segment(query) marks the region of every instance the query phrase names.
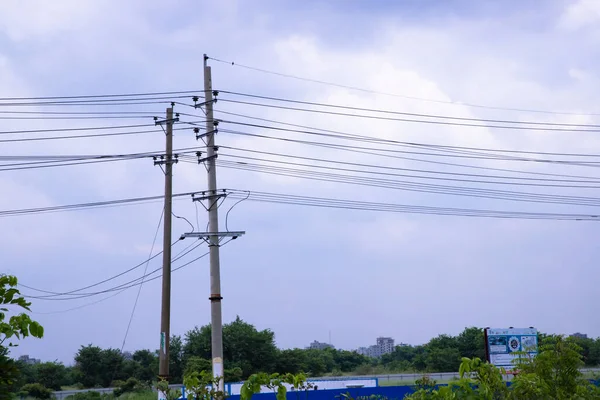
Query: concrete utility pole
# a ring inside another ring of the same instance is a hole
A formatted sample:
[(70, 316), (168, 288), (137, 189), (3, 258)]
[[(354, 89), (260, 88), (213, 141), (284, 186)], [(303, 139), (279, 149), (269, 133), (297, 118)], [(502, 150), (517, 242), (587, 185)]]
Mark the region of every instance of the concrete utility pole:
[(219, 389), (224, 390), (223, 342), (222, 331), (222, 315), (220, 273), (220, 259), (219, 244), (220, 240), (218, 224), (218, 203), (216, 173), (216, 156), (213, 107), (213, 101), (211, 67), (207, 65), (208, 56), (204, 55), (204, 84), (206, 107), (207, 157), (208, 183), (208, 195), (209, 232), (210, 270), (211, 333), (213, 376), (220, 378)]
[(169, 380), (169, 353), (170, 331), (171, 275), (171, 253), (172, 231), (172, 176), (173, 156), (172, 152), (173, 142), (173, 108), (167, 108), (165, 121), (157, 122), (157, 124), (164, 122), (166, 125), (166, 152), (164, 161), (155, 161), (156, 164), (164, 164), (165, 182), (164, 213), (163, 257), (162, 286), (161, 321), (161, 330), (159, 360), (159, 377)]
[(211, 69), (207, 64), (208, 57), (204, 54), (204, 85), (205, 101), (194, 106), (197, 108), (205, 105), (206, 123), (206, 132), (199, 134), (200, 130), (196, 128), (196, 139), (203, 139), (206, 145), (206, 157), (202, 157), (202, 152), (198, 153), (198, 163), (204, 163), (208, 174), (208, 190), (202, 192), (200, 196), (193, 196), (193, 201), (206, 201), (209, 220), (208, 232), (192, 232), (183, 234), (182, 238), (189, 237), (203, 239), (208, 243), (210, 260), (210, 295), (209, 299), (211, 303), (211, 341), (212, 355), (213, 377), (219, 379), (219, 390), (224, 390), (224, 375), (222, 319), (220, 272), (220, 242), (223, 237), (231, 237), (232, 240), (246, 233), (242, 231), (235, 231), (219, 232), (218, 207), (219, 199), (226, 196), (225, 190), (220, 193), (217, 188), (216, 160), (218, 147), (214, 145), (218, 122), (214, 120), (213, 111), (214, 96), (212, 88)]

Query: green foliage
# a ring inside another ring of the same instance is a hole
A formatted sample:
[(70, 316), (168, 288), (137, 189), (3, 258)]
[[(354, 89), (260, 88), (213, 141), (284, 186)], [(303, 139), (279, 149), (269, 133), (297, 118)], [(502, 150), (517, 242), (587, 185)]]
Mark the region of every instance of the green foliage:
[(36, 379), (37, 382), (53, 390), (57, 391), (61, 390), (62, 386), (67, 384), (67, 368), (63, 364), (56, 362), (47, 362), (34, 365), (33, 367)]
[[(8, 347), (18, 346), (16, 341), (29, 336), (39, 338), (43, 337), (44, 332), (43, 328), (38, 322), (34, 321), (26, 314), (21, 311), (30, 311), (31, 304), (22, 296), (17, 288), (18, 281), (15, 276), (0, 274), (0, 399), (8, 398), (15, 390), (21, 379), (21, 372), (17, 364), (8, 355)], [(17, 310), (22, 312), (15, 312)], [(9, 316), (10, 313), (14, 314)]]
[(9, 398), (10, 394), (16, 391), (21, 385), (20, 379), (21, 375), (18, 365), (15, 361), (8, 356), (8, 349), (0, 347), (0, 399)]
[(516, 362), (516, 367), (519, 371), (513, 380), (512, 384), (509, 388), (503, 378), (504, 371), (484, 362), (477, 358), (463, 358), (459, 371), (461, 376), (459, 380), (439, 389), (421, 388), (414, 394), (406, 398), (414, 400), (439, 399), (523, 400), (589, 400), (600, 399), (600, 389), (584, 379), (579, 369), (583, 364), (580, 348), (571, 340), (565, 339), (559, 336), (545, 337), (536, 358), (522, 357)]
[(294, 391), (298, 393), (303, 390), (306, 391), (314, 387), (313, 385), (307, 382), (306, 375), (302, 373), (296, 374), (286, 374), (282, 375), (278, 374), (257, 373), (250, 376), (243, 384), (240, 393), (240, 400), (250, 400), (254, 394), (260, 393), (262, 387), (266, 387), (274, 392), (277, 400), (286, 400), (287, 396), (287, 388), (285, 384), (290, 385)]
[[(240, 368), (243, 373), (243, 378), (260, 371), (271, 371), (275, 369), (278, 351), (274, 339), (274, 333), (268, 329), (260, 331), (250, 324), (237, 317), (234, 321), (223, 326), (224, 358), (228, 368)], [(211, 326), (207, 325), (190, 331), (185, 336), (185, 343), (183, 348), (184, 360), (186, 364), (190, 357), (194, 356), (206, 359), (211, 359)]]
[(242, 380), (243, 378), (243, 373), (242, 369), (238, 367), (234, 367), (234, 368), (225, 369), (224, 372), (224, 378), (226, 382), (238, 382)]
[(157, 383), (156, 386), (157, 391), (161, 392), (167, 400), (176, 400), (180, 397), (181, 393), (179, 390), (174, 389), (170, 389), (168, 381), (161, 377)]
[(213, 378), (212, 373), (208, 371), (194, 371), (186, 374), (184, 377), (184, 384), (186, 391), (192, 395), (195, 400), (224, 400), (227, 396), (223, 388), (219, 388), (220, 381), (220, 377)]
[[(183, 383), (184, 367), (184, 361), (183, 342), (181, 336), (172, 336), (170, 340), (169, 349), (169, 364), (170, 382), (176, 384)], [(157, 368), (155, 376), (159, 370)]]
[(124, 381), (117, 381), (114, 385), (114, 389), (113, 393), (115, 397), (119, 397), (126, 393), (138, 393), (146, 391), (150, 388), (148, 386), (137, 379), (132, 377)]
[(184, 374), (187, 375), (195, 371), (212, 371), (212, 364), (210, 360), (203, 358), (195, 356), (188, 357), (185, 367)]
[(32, 397), (37, 399), (46, 400), (52, 398), (53, 393), (51, 389), (47, 388), (43, 385), (38, 383), (33, 383), (25, 385), (21, 389), (21, 393), (27, 396)]
[(5, 341), (9, 340), (8, 345), (9, 347), (18, 345), (11, 338), (19, 339), (31, 336), (38, 338), (43, 337), (44, 331), (42, 326), (24, 313), (14, 314), (7, 319), (7, 314), (10, 310), (9, 307), (30, 311), (31, 303), (22, 297), (17, 287), (18, 281), (15, 276), (7, 275), (0, 275), (0, 346), (3, 346)]
[(86, 392), (82, 392), (76, 393), (73, 395), (68, 396), (65, 400), (113, 400), (114, 396), (110, 394), (105, 393), (101, 393), (94, 391), (90, 391)]
[(419, 391), (432, 392), (435, 388), (437, 384), (437, 382), (429, 376), (425, 375), (415, 381), (414, 391)]

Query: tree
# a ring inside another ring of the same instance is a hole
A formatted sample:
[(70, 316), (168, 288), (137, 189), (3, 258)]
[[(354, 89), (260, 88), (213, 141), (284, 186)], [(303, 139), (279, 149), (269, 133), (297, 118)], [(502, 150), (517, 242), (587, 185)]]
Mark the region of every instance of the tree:
[(101, 386), (101, 382), (103, 381), (104, 368), (102, 362), (102, 348), (90, 345), (81, 347), (75, 357), (76, 366), (75, 367), (78, 381), (86, 388), (92, 388), (97, 386)]
[(187, 375), (193, 372), (204, 372), (212, 370), (212, 365), (210, 360), (200, 357), (192, 356), (188, 358), (185, 367), (184, 374)]
[(33, 383), (25, 385), (21, 389), (21, 393), (33, 398), (43, 400), (48, 400), (52, 398), (52, 390), (39, 383)]
[(153, 381), (158, 374), (158, 357), (154, 353), (149, 350), (136, 350), (133, 355), (133, 362), (136, 363), (138, 367), (136, 373), (132, 376), (143, 382), (149, 383)]
[(305, 350), (297, 349), (285, 349), (278, 352), (276, 364), (275, 371), (282, 373), (296, 373), (308, 370), (307, 365), (307, 355)]
[[(278, 351), (275, 345), (273, 332), (269, 330), (258, 330), (252, 325), (242, 320), (238, 317), (232, 322), (223, 326), (224, 361), (227, 368), (241, 368), (244, 378), (258, 371), (274, 371)], [(200, 328), (194, 328), (185, 335), (184, 356), (184, 363), (193, 356), (211, 360), (211, 328), (209, 324)]]
[(427, 369), (432, 372), (451, 372), (455, 371), (459, 368), (461, 361), (460, 352), (455, 348), (433, 348), (429, 350), (428, 349), (426, 359)]
[(369, 363), (369, 359), (365, 356), (361, 355), (354, 351), (330, 349), (323, 350), (332, 353), (334, 362), (336, 364), (336, 368), (343, 372), (350, 372), (354, 370), (361, 365)]
[(485, 359), (486, 358), (485, 341), (485, 337), (483, 329), (474, 327), (469, 327), (459, 334), (456, 340), (458, 349), (460, 353), (461, 357)]
[(0, 347), (4, 346), (13, 347), (17, 345), (13, 338), (19, 339), (31, 336), (38, 338), (43, 337), (44, 330), (40, 324), (33, 320), (26, 314), (22, 312), (17, 314), (13, 314), (8, 320), (6, 318), (11, 309), (22, 309), (30, 312), (31, 303), (22, 296), (17, 288), (18, 281), (15, 276), (5, 275), (0, 275)]
[(171, 337), (169, 348), (169, 363), (170, 383), (183, 383), (184, 355), (183, 348), (183, 344), (181, 336), (175, 336), (175, 335)]
[(48, 388), (59, 392), (67, 382), (67, 369), (62, 363), (54, 362), (44, 362), (46, 363), (41, 363), (34, 366), (37, 384), (38, 383)]
[(0, 398), (8, 398), (9, 394), (14, 391), (14, 387), (18, 382), (20, 378), (20, 372), (15, 361), (10, 358), (8, 349), (17, 345), (15, 339), (19, 340), (26, 337), (30, 336), (38, 338), (42, 338), (44, 333), (43, 327), (37, 322), (32, 320), (24, 311), (30, 311), (31, 304), (22, 296), (17, 288), (18, 282), (16, 276), (6, 275), (0, 275), (0, 372)]

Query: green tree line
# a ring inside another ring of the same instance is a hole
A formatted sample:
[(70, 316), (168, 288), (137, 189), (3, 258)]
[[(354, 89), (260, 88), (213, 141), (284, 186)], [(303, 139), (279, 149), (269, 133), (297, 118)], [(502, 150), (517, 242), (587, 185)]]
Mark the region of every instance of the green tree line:
[[(485, 359), (485, 350), (483, 329), (473, 327), (467, 328), (457, 336), (439, 335), (423, 345), (414, 346), (406, 345), (396, 346), (395, 350), (379, 359), (372, 359), (352, 351), (333, 349), (280, 349), (276, 346), (274, 333), (268, 329), (260, 330), (239, 318), (223, 327), (225, 366), (225, 380), (230, 382), (243, 380), (254, 374), (262, 373), (296, 374), (302, 372), (315, 376), (354, 374), (359, 375), (411, 372), (423, 373), (432, 372), (455, 372), (459, 370), (463, 358)], [(74, 366), (69, 367), (57, 362), (48, 362), (32, 365), (16, 362), (21, 374), (18, 386), (37, 382), (56, 391), (66, 387), (88, 388), (112, 386), (116, 381), (125, 381), (130, 378), (149, 383), (156, 380), (158, 369), (158, 351), (143, 349), (135, 351), (129, 360), (117, 349), (104, 349), (91, 345), (80, 347), (74, 359)], [(181, 383), (187, 371), (210, 371), (210, 325), (192, 329), (182, 336), (172, 336), (170, 347), (170, 383)], [(600, 365), (600, 339), (587, 339), (573, 338), (582, 359), (582, 365), (591, 367)], [(548, 335), (540, 334), (540, 341), (551, 339)]]

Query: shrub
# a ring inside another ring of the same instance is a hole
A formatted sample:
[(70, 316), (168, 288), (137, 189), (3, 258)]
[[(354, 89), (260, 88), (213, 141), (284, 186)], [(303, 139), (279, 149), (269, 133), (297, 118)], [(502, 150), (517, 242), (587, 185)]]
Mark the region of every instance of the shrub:
[(50, 399), (53, 397), (53, 393), (51, 389), (49, 389), (42, 385), (38, 383), (28, 384), (24, 385), (21, 389), (21, 393), (34, 398), (44, 400)]
[(114, 386), (115, 388), (113, 393), (115, 397), (119, 397), (126, 393), (136, 393), (148, 390), (148, 387), (137, 379), (132, 377), (124, 381), (119, 381), (115, 382)]
[(110, 394), (102, 393), (95, 391), (88, 391), (86, 392), (80, 392), (73, 395), (67, 397), (66, 400), (109, 400), (114, 399), (114, 396)]

